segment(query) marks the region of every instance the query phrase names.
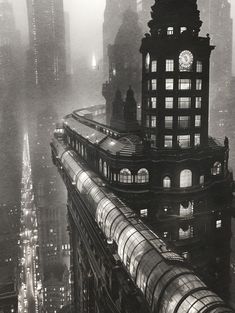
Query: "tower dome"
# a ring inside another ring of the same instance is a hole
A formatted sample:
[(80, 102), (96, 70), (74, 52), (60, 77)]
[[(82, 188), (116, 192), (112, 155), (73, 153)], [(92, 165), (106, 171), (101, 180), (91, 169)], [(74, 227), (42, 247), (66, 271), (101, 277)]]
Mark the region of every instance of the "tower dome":
[(149, 23), (150, 31), (153, 36), (158, 36), (156, 35), (167, 33), (167, 28), (171, 27), (175, 29), (179, 29), (183, 27), (189, 32), (190, 32), (197, 36), (200, 30), (202, 23), (200, 20), (200, 13), (197, 6), (197, 0), (156, 0), (154, 5), (152, 7), (152, 11), (151, 13), (152, 19)]

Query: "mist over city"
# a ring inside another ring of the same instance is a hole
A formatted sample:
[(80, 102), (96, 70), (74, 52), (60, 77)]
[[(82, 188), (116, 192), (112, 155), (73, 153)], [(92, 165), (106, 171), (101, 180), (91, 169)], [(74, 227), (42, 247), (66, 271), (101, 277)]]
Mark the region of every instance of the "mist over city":
[(0, 313), (179, 313), (186, 312), (235, 313), (235, 186), (234, 181), (235, 157), (235, 2), (225, 0), (0, 0), (0, 266)]

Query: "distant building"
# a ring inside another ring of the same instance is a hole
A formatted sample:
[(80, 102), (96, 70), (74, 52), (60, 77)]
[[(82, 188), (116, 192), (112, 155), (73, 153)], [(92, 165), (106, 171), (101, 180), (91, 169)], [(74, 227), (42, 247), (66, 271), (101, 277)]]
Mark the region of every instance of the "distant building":
[[(123, 21), (115, 37), (115, 41), (113, 45), (109, 45), (108, 49), (109, 65), (109, 80), (103, 86), (103, 95), (106, 101), (107, 123), (111, 123), (111, 119), (118, 121), (118, 117), (112, 114), (115, 112), (114, 103), (116, 91), (120, 90), (121, 95), (125, 96), (127, 90), (127, 86), (131, 86), (135, 94), (135, 98), (139, 107), (141, 100), (141, 57), (138, 51), (141, 42), (142, 32), (138, 22), (138, 17), (137, 13), (130, 9), (127, 9), (123, 14)], [(123, 113), (124, 108), (120, 108), (119, 114)]]
[(12, 5), (10, 4), (8, 0), (0, 1), (0, 87), (5, 84), (11, 81), (16, 72), (16, 60), (15, 56), (16, 54), (15, 50), (18, 50), (18, 53), (20, 53), (19, 48), (20, 47), (19, 34), (16, 29), (15, 22)]
[[(52, 142), (52, 158), (68, 190), (68, 213), (71, 251), (72, 295), (76, 312), (139, 312), (178, 313), (194, 311), (203, 312), (232, 312), (211, 289), (226, 298), (229, 284), (230, 263), (231, 211), (233, 176), (228, 167), (229, 153), (229, 141), (226, 136), (222, 142), (209, 136), (209, 95), (210, 57), (213, 50), (209, 36), (203, 37), (199, 35), (202, 23), (196, 0), (156, 0), (151, 12), (150, 34), (146, 34), (141, 44), (142, 64), (142, 111), (140, 127), (129, 127), (136, 122), (137, 105), (132, 88), (127, 86), (127, 96), (123, 99), (120, 88), (116, 91), (111, 111), (107, 104), (107, 111), (111, 113), (111, 124), (103, 124), (95, 119), (102, 110), (99, 106), (75, 111), (65, 117), (62, 125), (56, 128)], [(124, 82), (126, 78), (124, 69), (120, 74), (120, 85), (122, 74)]]
[(44, 274), (44, 290), (43, 294), (44, 302), (44, 308), (45, 312), (50, 313), (58, 312), (63, 307), (67, 305), (71, 302), (71, 294), (68, 276), (69, 276), (69, 272), (66, 267), (59, 264), (55, 264), (48, 267)]
[(66, 71), (65, 35), (65, 27), (63, 1), (61, 0), (52, 0), (54, 1), (40, 0), (33, 1), (31, 0), (27, 0), (29, 27), (30, 50), (28, 56), (28, 78), (35, 86), (46, 86), (49, 84), (57, 84), (61, 81), (63, 82), (65, 77)]
[[(231, 3), (227, 0), (199, 0), (198, 5), (201, 13), (201, 17), (203, 21), (202, 30), (202, 35), (210, 34), (212, 40), (212, 44), (216, 46), (215, 51), (212, 56), (211, 69), (211, 92), (212, 108), (218, 110), (222, 108), (226, 100), (226, 93), (228, 93), (228, 89), (230, 82), (232, 74), (232, 65), (233, 43), (233, 21), (231, 17)], [(221, 93), (225, 94), (221, 98)]]
[[(103, 33), (103, 67), (104, 79), (108, 81), (109, 73), (109, 52), (108, 54), (109, 45), (113, 45), (118, 31), (123, 21), (123, 13), (129, 9), (133, 11), (138, 13), (140, 26), (143, 32), (147, 31), (147, 23), (150, 19), (150, 11), (151, 5), (155, 1), (151, 0), (106, 0), (106, 5), (104, 14)], [(138, 55), (138, 52), (135, 53)]]
[(64, 13), (65, 25), (65, 38), (66, 62), (66, 72), (69, 77), (73, 72), (71, 58), (71, 43), (70, 26), (70, 16), (68, 12), (66, 12)]
[(9, 265), (9, 266), (0, 267), (0, 312), (7, 313), (15, 313), (19, 312), (18, 309), (18, 283), (14, 267), (13, 267)]

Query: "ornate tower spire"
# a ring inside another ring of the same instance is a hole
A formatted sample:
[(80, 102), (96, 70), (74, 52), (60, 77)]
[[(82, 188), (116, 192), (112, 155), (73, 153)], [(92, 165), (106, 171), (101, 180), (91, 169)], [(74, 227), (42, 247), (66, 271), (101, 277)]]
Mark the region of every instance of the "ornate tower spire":
[(152, 19), (149, 23), (150, 31), (153, 36), (156, 36), (160, 34), (167, 34), (167, 28), (172, 27), (179, 30), (177, 34), (180, 34), (180, 27), (185, 27), (189, 33), (190, 32), (195, 35), (198, 35), (202, 23), (200, 20), (200, 13), (197, 7), (197, 0), (156, 0), (154, 5), (152, 7), (152, 14), (151, 12)]

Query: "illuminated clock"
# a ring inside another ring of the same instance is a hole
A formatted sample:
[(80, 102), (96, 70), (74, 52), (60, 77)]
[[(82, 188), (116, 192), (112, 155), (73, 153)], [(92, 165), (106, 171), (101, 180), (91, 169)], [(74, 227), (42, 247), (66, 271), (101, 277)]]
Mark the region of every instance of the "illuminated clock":
[(179, 61), (180, 69), (185, 70), (189, 70), (191, 67), (193, 63), (194, 58), (192, 52), (189, 51), (189, 50), (185, 50), (181, 52), (179, 56)]

